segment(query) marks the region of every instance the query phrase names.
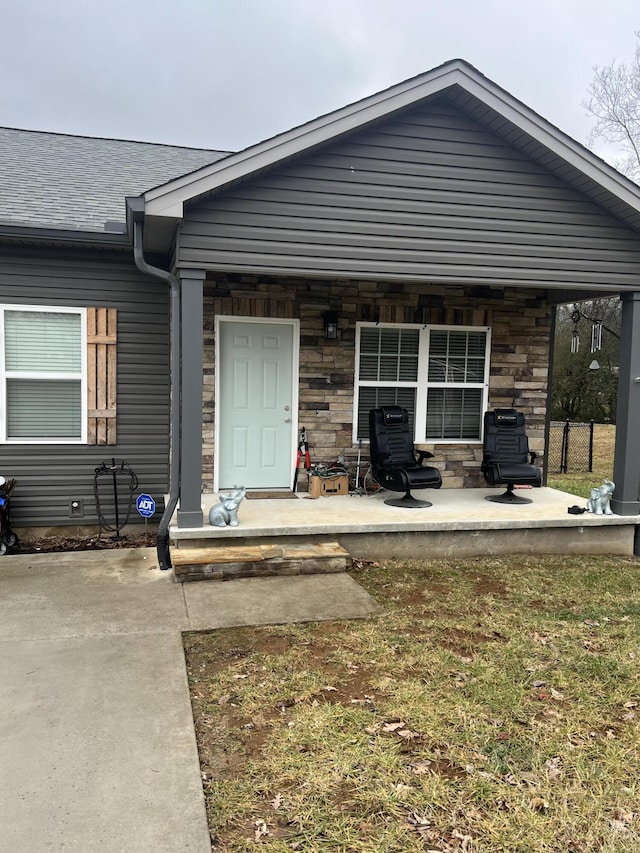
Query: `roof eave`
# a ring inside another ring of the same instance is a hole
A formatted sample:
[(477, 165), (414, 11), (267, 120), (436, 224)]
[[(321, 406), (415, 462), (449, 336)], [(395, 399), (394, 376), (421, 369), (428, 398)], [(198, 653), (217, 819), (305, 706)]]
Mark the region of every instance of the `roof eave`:
[(115, 248), (126, 248), (131, 245), (127, 233), (98, 232), (66, 229), (42, 226), (20, 225), (0, 223), (0, 241), (27, 241), (31, 243), (75, 245), (100, 246)]

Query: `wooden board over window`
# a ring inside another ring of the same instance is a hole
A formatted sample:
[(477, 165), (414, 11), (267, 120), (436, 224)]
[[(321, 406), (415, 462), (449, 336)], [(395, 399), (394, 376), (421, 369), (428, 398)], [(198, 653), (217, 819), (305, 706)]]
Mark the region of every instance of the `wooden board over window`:
[(88, 402), (88, 444), (103, 445), (116, 445), (116, 399), (117, 377), (117, 311), (113, 308), (87, 308), (87, 380)]

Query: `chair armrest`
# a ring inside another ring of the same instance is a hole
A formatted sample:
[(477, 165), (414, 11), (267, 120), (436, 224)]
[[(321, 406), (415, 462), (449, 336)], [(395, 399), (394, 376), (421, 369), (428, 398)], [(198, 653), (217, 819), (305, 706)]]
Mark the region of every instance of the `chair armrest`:
[(434, 456), (433, 452), (422, 450), (416, 450), (415, 452), (417, 456), (417, 460), (422, 467), (425, 459), (433, 458)]
[(530, 460), (530, 464), (534, 464), (535, 460), (537, 459), (538, 455), (535, 451), (529, 451)]

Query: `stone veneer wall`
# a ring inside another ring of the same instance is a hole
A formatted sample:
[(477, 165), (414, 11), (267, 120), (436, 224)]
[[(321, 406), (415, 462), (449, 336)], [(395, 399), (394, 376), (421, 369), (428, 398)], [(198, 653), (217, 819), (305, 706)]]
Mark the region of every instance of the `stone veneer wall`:
[[(331, 281), (218, 274), (205, 283), (204, 312), (203, 487), (204, 492), (213, 492), (214, 424), (215, 407), (214, 390), (215, 362), (214, 318), (217, 314), (240, 317), (295, 318), (300, 320), (299, 424), (307, 429), (312, 463), (328, 463), (344, 457), (347, 465), (355, 466), (357, 447), (352, 444), (352, 406), (355, 352), (355, 323), (361, 321), (490, 326), (492, 331), (489, 407), (516, 407), (525, 414), (531, 449), (543, 455), (550, 338), (551, 310), (544, 293), (526, 289), (365, 281)], [(420, 445), (435, 452), (433, 463), (442, 470), (443, 487), (484, 486), (480, 470), (482, 447), (478, 444)], [(336, 309), (339, 316), (339, 340), (324, 340), (323, 312)], [(368, 449), (363, 446), (363, 462)], [(302, 489), (306, 478), (301, 476)]]

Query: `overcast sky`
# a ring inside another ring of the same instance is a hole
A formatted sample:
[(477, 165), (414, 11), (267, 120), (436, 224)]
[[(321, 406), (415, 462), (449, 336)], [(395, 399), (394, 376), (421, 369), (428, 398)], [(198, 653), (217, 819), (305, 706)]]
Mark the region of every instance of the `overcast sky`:
[(640, 0), (335, 0), (60, 0), (0, 0), (0, 125), (14, 127), (229, 150), (237, 150), (455, 58), (462, 58), (577, 140), (585, 144), (592, 123), (582, 105), (596, 65), (631, 60), (640, 23)]

